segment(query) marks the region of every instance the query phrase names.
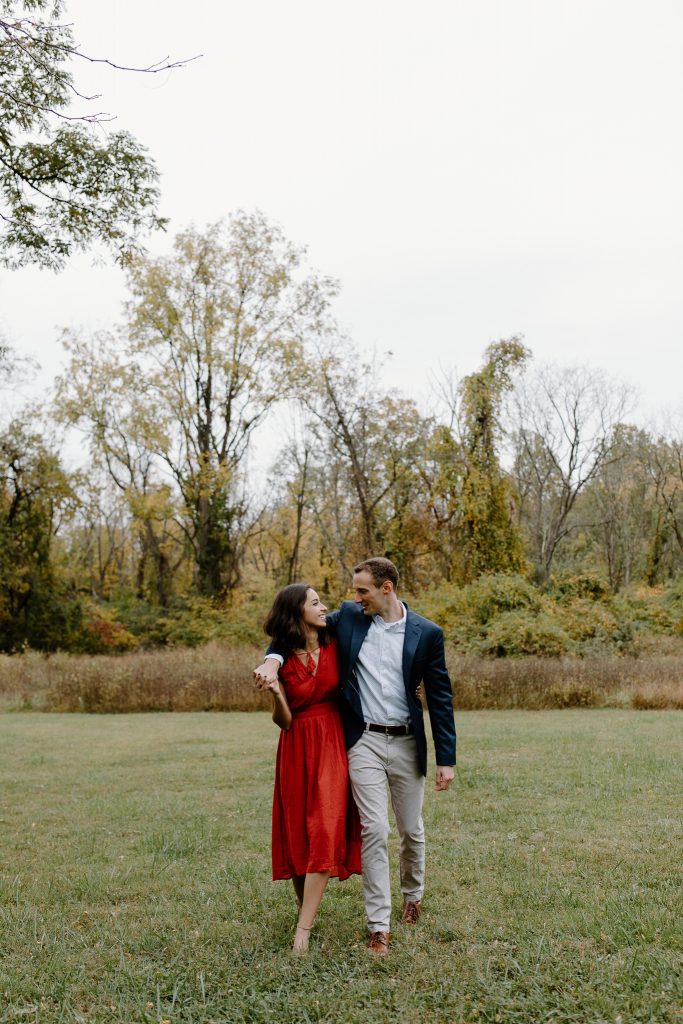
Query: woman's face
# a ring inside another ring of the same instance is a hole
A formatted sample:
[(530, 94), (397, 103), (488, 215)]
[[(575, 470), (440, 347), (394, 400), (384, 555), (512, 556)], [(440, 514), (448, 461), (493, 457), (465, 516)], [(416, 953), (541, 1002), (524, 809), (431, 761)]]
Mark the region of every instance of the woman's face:
[(302, 611), (303, 622), (307, 626), (319, 629), (324, 627), (326, 623), (326, 607), (322, 602), (315, 590), (308, 588), (306, 595), (306, 599)]

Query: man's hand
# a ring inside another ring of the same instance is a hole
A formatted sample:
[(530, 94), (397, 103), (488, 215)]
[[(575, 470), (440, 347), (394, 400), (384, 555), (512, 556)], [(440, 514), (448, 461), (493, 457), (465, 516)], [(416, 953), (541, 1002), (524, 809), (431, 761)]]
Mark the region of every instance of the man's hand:
[(446, 791), (454, 778), (454, 768), (451, 766), (437, 766), (436, 771), (436, 791)]
[(260, 690), (272, 690), (277, 693), (276, 687), (280, 665), (276, 658), (267, 658), (264, 663), (254, 670), (254, 679), (256, 688)]

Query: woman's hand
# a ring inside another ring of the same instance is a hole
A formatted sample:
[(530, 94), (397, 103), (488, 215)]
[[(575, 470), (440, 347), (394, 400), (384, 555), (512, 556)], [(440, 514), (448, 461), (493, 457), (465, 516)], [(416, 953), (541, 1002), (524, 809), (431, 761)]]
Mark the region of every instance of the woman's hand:
[(272, 717), (274, 722), (282, 729), (286, 731), (291, 727), (292, 717), (288, 704), (285, 693), (281, 688), (278, 673), (280, 665), (275, 659), (269, 659), (254, 671), (254, 685), (259, 691), (272, 693), (273, 712)]
[(266, 659), (264, 663), (254, 670), (253, 676), (256, 688), (260, 690), (268, 690), (274, 693), (279, 693), (278, 672), (280, 666), (276, 659)]

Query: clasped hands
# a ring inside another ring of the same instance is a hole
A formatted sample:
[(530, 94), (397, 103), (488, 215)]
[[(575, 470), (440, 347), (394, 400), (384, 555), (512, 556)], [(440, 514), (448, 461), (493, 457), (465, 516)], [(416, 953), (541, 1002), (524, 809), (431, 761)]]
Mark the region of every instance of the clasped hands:
[(269, 691), (275, 693), (279, 693), (279, 682), (278, 677), (279, 663), (272, 657), (255, 669), (253, 674), (255, 688), (261, 691)]

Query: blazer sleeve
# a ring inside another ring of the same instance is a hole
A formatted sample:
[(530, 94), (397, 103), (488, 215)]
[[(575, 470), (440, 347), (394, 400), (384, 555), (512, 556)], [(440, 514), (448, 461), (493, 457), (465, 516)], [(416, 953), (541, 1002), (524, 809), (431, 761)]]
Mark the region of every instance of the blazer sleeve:
[(272, 639), (266, 650), (264, 657), (266, 658), (269, 656), (273, 655), (280, 659), (282, 664), (286, 660), (283, 652), (279, 649), (277, 645)]
[(341, 613), (341, 609), (338, 609), (326, 615), (326, 625), (329, 632), (332, 637), (336, 637), (337, 631), (337, 626)]
[(445, 653), (443, 631), (436, 626), (434, 638), (430, 647), (429, 659), (423, 674), (424, 691), (429, 711), (437, 765), (454, 765), (456, 761), (456, 734), (451, 683), (445, 661)]

